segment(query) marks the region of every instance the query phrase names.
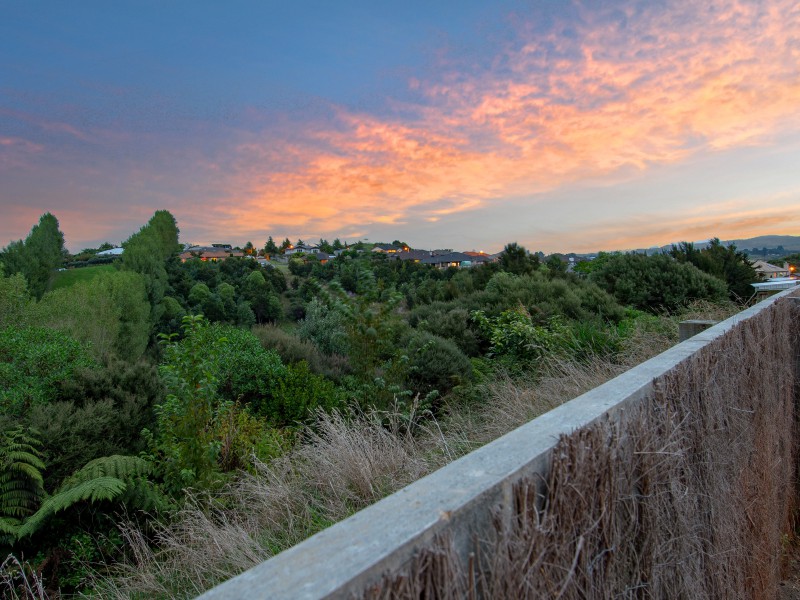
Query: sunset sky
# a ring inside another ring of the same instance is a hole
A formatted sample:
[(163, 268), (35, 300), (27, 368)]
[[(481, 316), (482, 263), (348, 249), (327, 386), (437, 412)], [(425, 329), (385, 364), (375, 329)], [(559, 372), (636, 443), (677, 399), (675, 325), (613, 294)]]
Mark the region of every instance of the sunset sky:
[(800, 4), (795, 0), (764, 2), (671, 1), (433, 1), (326, 0), (285, 2), (89, 1), (0, 0), (0, 246), (25, 236), (44, 211), (58, 216), (70, 250), (124, 241), (159, 209), (169, 209), (178, 220), (182, 241), (263, 245), (267, 238), (405, 241), (415, 247), (497, 251), (510, 240), (543, 252), (635, 248), (713, 237), (731, 239), (766, 234), (800, 234)]

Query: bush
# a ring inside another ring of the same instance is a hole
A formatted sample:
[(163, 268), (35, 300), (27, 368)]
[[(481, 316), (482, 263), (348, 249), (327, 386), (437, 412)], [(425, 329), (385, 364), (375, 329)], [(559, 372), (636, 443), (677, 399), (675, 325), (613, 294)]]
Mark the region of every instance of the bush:
[(0, 330), (0, 410), (7, 414), (20, 415), (34, 405), (43, 404), (58, 400), (58, 384), (71, 378), (76, 370), (96, 365), (88, 349), (73, 338), (62, 332), (38, 327), (12, 327)]
[(285, 364), (296, 364), (302, 361), (307, 363), (312, 372), (332, 379), (337, 381), (352, 371), (346, 356), (335, 354), (325, 354), (320, 351), (315, 344), (307, 340), (302, 340), (274, 325), (259, 325), (252, 329), (253, 334), (258, 338), (262, 346), (268, 350), (275, 350)]
[(310, 340), (325, 354), (331, 354), (346, 355), (348, 350), (348, 337), (346, 327), (346, 319), (344, 315), (335, 309), (328, 306), (318, 298), (314, 298), (306, 307), (305, 318), (300, 324), (298, 335), (301, 339)]
[(590, 280), (615, 296), (619, 302), (637, 309), (655, 312), (664, 310), (673, 311), (695, 300), (721, 301), (727, 297), (727, 288), (722, 281), (701, 271), (690, 263), (681, 263), (666, 255), (647, 256), (638, 254), (619, 254), (611, 256), (589, 276)]
[(443, 338), (424, 331), (418, 331), (411, 335), (407, 345), (409, 379), (416, 391), (425, 394), (435, 390), (442, 394), (446, 393), (456, 386), (470, 380), (472, 368), (469, 360), (452, 341)]

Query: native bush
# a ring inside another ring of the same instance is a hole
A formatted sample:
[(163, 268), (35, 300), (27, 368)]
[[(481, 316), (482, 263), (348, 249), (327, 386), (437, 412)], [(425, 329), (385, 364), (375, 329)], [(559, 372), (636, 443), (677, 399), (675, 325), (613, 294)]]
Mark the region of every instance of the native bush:
[(277, 352), (284, 364), (295, 364), (305, 360), (311, 371), (337, 381), (352, 371), (346, 356), (335, 354), (325, 354), (313, 343), (309, 340), (304, 340), (274, 325), (267, 324), (254, 327), (251, 332), (257, 337), (264, 348)]
[(6, 414), (21, 415), (32, 406), (57, 400), (59, 383), (70, 378), (77, 369), (96, 365), (88, 349), (73, 338), (62, 332), (40, 327), (10, 327), (0, 330), (0, 410)]
[(619, 254), (609, 256), (602, 265), (589, 275), (589, 279), (616, 297), (620, 303), (642, 310), (653, 312), (664, 310), (673, 311), (695, 300), (721, 301), (727, 296), (727, 290), (725, 284), (717, 278), (701, 271), (691, 264), (679, 262), (666, 255), (647, 256), (639, 254)]
[(481, 342), (480, 335), (476, 332), (468, 310), (462, 307), (451, 308), (449, 304), (435, 302), (415, 309), (410, 320), (412, 324), (421, 329), (438, 336), (453, 341), (463, 353), (469, 356), (478, 356), (481, 351)]
[(425, 394), (435, 390), (443, 395), (457, 385), (470, 381), (472, 368), (470, 361), (452, 341), (424, 331), (417, 331), (410, 336), (407, 346), (409, 380), (415, 391)]
[(305, 316), (298, 329), (298, 335), (300, 339), (312, 341), (323, 353), (331, 355), (335, 354), (346, 355), (348, 350), (347, 321), (345, 315), (334, 307), (328, 305), (318, 298), (314, 298), (306, 306)]

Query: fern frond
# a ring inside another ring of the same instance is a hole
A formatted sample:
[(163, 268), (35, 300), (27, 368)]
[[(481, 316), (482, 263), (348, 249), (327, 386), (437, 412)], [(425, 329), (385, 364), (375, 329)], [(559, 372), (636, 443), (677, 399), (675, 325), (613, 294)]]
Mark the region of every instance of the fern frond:
[(45, 463), (41, 460), (39, 448), (40, 444), (35, 432), (19, 427), (4, 431), (0, 436), (0, 517), (24, 517), (34, 512), (39, 505), (40, 500), (44, 493), (42, 472), (45, 468)]
[(151, 464), (147, 461), (136, 456), (112, 455), (113, 456), (102, 457), (92, 460), (65, 480), (60, 487), (60, 491), (73, 487), (81, 483), (102, 477), (111, 477), (125, 481), (149, 474), (152, 470)]
[(7, 451), (3, 457), (4, 469), (12, 469), (19, 465), (32, 466), (40, 470), (44, 470), (46, 467), (44, 463), (37, 454), (29, 451), (17, 448)]
[(127, 488), (126, 483), (116, 477), (99, 477), (88, 481), (84, 481), (74, 486), (63, 490), (46, 499), (37, 512), (32, 515), (23, 523), (18, 532), (19, 538), (31, 535), (39, 529), (49, 517), (80, 502), (87, 501), (93, 502), (114, 500), (121, 496)]

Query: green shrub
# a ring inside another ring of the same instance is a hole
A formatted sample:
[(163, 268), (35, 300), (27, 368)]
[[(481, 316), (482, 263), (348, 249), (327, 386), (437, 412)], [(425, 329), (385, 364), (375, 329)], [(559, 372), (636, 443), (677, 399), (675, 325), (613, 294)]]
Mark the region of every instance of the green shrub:
[(58, 384), (71, 378), (76, 370), (96, 365), (87, 347), (65, 333), (41, 327), (12, 327), (0, 330), (0, 409), (5, 414), (20, 415), (33, 406), (54, 401), (58, 398)]
[(443, 395), (457, 385), (470, 381), (472, 369), (470, 361), (452, 341), (424, 331), (418, 331), (410, 336), (407, 347), (409, 379), (415, 391), (426, 394), (434, 390)]
[(609, 256), (595, 271), (590, 274), (589, 279), (616, 297), (619, 302), (634, 308), (651, 312), (673, 311), (696, 300), (722, 301), (727, 295), (727, 288), (723, 282), (709, 274), (702, 272), (690, 263), (681, 263), (666, 255), (647, 256), (639, 254), (618, 254)]

